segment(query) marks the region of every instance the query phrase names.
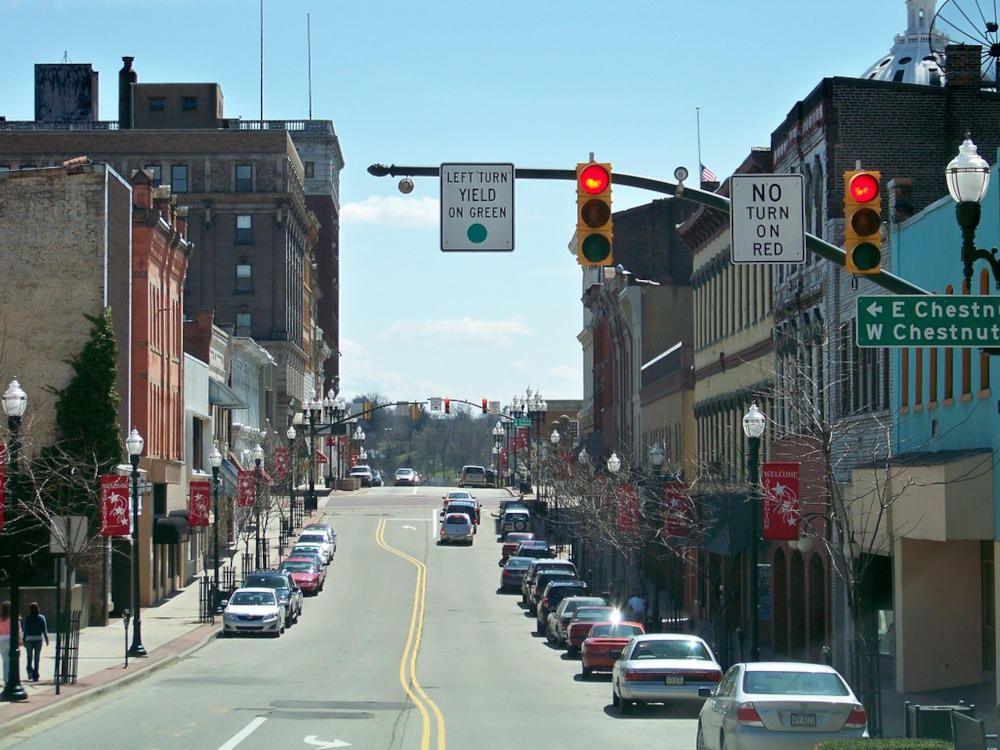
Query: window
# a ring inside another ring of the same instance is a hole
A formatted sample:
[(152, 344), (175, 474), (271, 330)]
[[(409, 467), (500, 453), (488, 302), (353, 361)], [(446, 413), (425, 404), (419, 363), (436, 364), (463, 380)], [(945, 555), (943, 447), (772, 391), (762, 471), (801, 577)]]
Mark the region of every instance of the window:
[(304, 162), (305, 178), (314, 178), (315, 174), (315, 163), (311, 161)]
[(162, 177), (162, 169), (161, 165), (155, 164), (153, 165), (147, 165), (143, 168), (152, 176), (152, 183), (154, 187), (158, 187), (161, 185)]
[(3, 172), (10, 171), (10, 166), (7, 164), (0, 164), (0, 172)]
[(251, 313), (247, 312), (236, 313), (236, 318), (235, 335), (238, 336), (247, 337), (251, 336)]
[(150, 112), (161, 112), (165, 111), (165, 97), (150, 97), (149, 102), (149, 108)]
[(253, 190), (252, 179), (252, 166), (247, 164), (241, 164), (235, 166), (235, 190), (238, 192), (249, 192)]
[(188, 182), (188, 167), (185, 165), (173, 165), (171, 168), (171, 190), (175, 193), (185, 193), (189, 191)]
[(197, 111), (197, 97), (193, 96), (186, 96), (182, 98), (181, 103), (183, 111)]
[(252, 267), (250, 264), (241, 263), (236, 265), (236, 293), (253, 292)]
[(253, 242), (252, 215), (236, 215), (235, 244), (249, 244)]

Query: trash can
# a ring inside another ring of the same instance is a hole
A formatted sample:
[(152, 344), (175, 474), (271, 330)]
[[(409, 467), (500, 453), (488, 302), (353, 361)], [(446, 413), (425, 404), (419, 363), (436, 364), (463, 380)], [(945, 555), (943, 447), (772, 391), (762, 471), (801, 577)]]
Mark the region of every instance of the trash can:
[(905, 737), (924, 739), (936, 739), (948, 742), (953, 742), (951, 716), (952, 710), (975, 719), (975, 706), (962, 704), (956, 705), (927, 705), (911, 704), (907, 702), (904, 706), (905, 714)]

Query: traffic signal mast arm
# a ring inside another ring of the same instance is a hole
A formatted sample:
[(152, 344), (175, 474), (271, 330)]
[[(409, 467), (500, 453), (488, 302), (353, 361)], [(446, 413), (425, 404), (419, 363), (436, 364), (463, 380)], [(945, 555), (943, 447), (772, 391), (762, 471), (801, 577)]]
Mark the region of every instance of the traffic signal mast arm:
[[(612, 176), (612, 183), (672, 196), (686, 200), (729, 214), (731, 210), (731, 201), (726, 197), (699, 189), (662, 180), (614, 172)], [(865, 276), (871, 282), (895, 294), (916, 295), (928, 295), (927, 291), (885, 270), (881, 270), (877, 273)], [(374, 176), (439, 177), (440, 167), (417, 167), (377, 164), (368, 166), (368, 172)], [(846, 265), (846, 254), (844, 250), (808, 233), (805, 238), (807, 250), (842, 267)], [(577, 181), (576, 169), (553, 169), (515, 168), (515, 178)]]
[(446, 400), (452, 403), (460, 403), (468, 405), (476, 408), (481, 409), (486, 401), (484, 398), (481, 402), (474, 402), (460, 398), (448, 397)]
[(404, 406), (418, 406), (425, 402), (404, 402), (389, 402), (382, 404), (372, 404), (367, 408), (355, 414), (346, 416), (340, 420), (328, 423), (316, 424), (315, 429), (315, 435), (322, 435), (336, 427), (345, 424), (352, 423), (360, 419), (369, 419), (371, 412), (391, 407)]

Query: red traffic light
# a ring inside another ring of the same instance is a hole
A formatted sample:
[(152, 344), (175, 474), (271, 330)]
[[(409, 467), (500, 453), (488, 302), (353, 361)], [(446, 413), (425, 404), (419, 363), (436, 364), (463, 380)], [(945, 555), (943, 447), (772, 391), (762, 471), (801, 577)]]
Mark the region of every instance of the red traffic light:
[(446, 414), (450, 414), (450, 400), (451, 399), (448, 398), (444, 399), (444, 411)]
[(483, 398), (481, 404), (482, 402), (482, 413), (484, 414), (488, 413), (488, 400), (485, 398)]
[(602, 165), (594, 163), (588, 165), (580, 171), (578, 179), (579, 183), (579, 188), (588, 194), (595, 195), (607, 190), (610, 184), (610, 174)]
[(867, 203), (877, 199), (879, 196), (879, 183), (877, 178), (870, 173), (864, 172), (860, 172), (850, 179), (848, 187), (848, 191), (851, 198), (860, 203)]

